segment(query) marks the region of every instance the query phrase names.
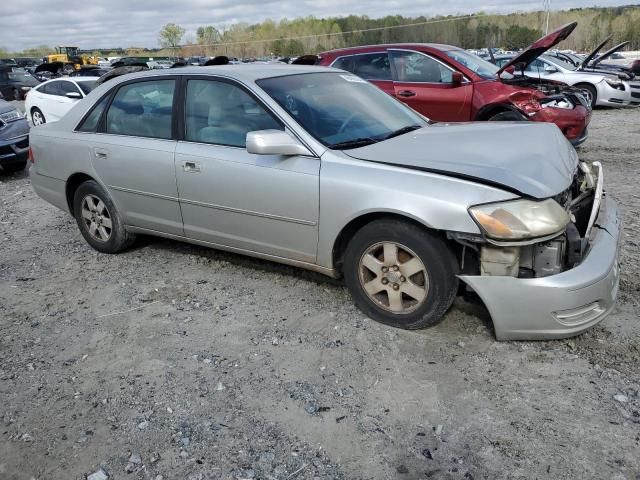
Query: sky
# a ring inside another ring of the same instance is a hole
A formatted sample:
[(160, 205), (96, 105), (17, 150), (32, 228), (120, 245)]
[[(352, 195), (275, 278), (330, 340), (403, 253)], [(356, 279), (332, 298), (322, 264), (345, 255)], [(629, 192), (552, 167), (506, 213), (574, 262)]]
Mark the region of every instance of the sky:
[[(170, 22), (182, 25), (187, 31), (186, 37), (195, 38), (195, 30), (202, 25), (213, 25), (220, 29), (238, 22), (256, 23), (269, 18), (276, 20), (311, 15), (318, 17), (343, 16), (351, 14), (365, 14), (373, 18), (397, 13), (404, 16), (466, 14), (482, 11), (489, 13), (508, 13), (518, 11), (541, 10), (543, 0), (495, 0), (491, 2), (480, 0), (326, 0), (322, 1), (304, 0), (69, 0), (2, 0), (0, 20), (0, 48), (15, 51), (40, 45), (55, 45), (66, 44), (78, 46), (82, 49), (137, 46), (150, 48), (158, 46), (158, 33), (163, 25)], [(630, 0), (552, 0), (553, 9), (598, 6), (616, 6), (634, 3)]]

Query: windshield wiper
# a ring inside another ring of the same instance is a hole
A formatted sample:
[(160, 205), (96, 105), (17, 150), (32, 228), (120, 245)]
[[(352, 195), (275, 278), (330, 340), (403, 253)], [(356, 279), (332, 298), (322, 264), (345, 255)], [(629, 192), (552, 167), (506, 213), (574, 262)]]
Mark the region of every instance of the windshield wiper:
[(334, 149), (345, 149), (356, 148), (366, 146), (378, 142), (378, 140), (372, 138), (366, 137), (361, 137), (363, 138), (358, 138), (350, 140), (329, 145), (329, 148)]
[(403, 127), (397, 130), (390, 133), (384, 137), (384, 141), (385, 140), (407, 133), (422, 128), (422, 125), (416, 125), (411, 125)]

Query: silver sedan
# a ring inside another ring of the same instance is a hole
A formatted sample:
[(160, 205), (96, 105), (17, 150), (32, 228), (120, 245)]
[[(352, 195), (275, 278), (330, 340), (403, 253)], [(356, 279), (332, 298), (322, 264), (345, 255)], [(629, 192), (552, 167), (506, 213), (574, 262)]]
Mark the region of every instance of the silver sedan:
[(132, 245), (137, 234), (151, 234), (240, 253), (343, 277), (357, 305), (371, 318), (395, 327), (414, 329), (437, 324), (461, 290), (474, 291), (490, 312), (498, 339), (535, 339), (564, 337), (580, 333), (603, 319), (614, 306), (618, 282), (617, 251), (619, 227), (615, 203), (603, 194), (603, 167), (583, 163), (555, 125), (522, 123), (434, 124), (363, 80), (343, 71), (321, 67), (232, 65), (147, 72), (123, 76), (101, 85), (56, 123), (35, 127), (31, 134), (31, 181), (38, 195), (74, 216), (85, 240), (99, 252), (117, 253)]

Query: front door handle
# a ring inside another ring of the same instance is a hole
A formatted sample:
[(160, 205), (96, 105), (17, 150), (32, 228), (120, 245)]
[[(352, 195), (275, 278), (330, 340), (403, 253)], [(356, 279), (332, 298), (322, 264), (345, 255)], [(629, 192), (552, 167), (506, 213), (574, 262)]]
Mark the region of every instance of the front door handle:
[(404, 97), (411, 97), (416, 96), (416, 92), (415, 91), (407, 90), (402, 90), (397, 93), (397, 96)]
[(183, 170), (188, 173), (195, 173), (200, 172), (200, 164), (196, 162), (188, 161), (183, 161), (182, 164)]
[(96, 148), (94, 150), (94, 156), (97, 158), (107, 158), (108, 156), (108, 151), (104, 149)]

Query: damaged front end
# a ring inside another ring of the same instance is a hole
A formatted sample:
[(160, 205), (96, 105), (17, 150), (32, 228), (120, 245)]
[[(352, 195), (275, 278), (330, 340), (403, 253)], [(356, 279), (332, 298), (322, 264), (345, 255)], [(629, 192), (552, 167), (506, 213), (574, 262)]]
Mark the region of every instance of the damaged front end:
[[(513, 206), (514, 202), (506, 208), (499, 205), (474, 207), (469, 211), (485, 234), (476, 237), (458, 234), (449, 235), (461, 244), (461, 279), (482, 298), (493, 318), (497, 339), (536, 339), (561, 338), (577, 334), (603, 319), (614, 306), (618, 282), (617, 252), (620, 227), (615, 202), (604, 197), (602, 166), (597, 162), (591, 165), (581, 163), (569, 188), (553, 198), (535, 202), (539, 206), (519, 210)], [(526, 235), (527, 230), (547, 233), (543, 237), (512, 239), (508, 238)], [(563, 222), (561, 230), (548, 233)]]
[(588, 93), (578, 88), (569, 86), (560, 82), (530, 79), (525, 77), (517, 77), (508, 80), (502, 79), (503, 82), (521, 87), (526, 87), (529, 91), (520, 90), (512, 94), (510, 98), (511, 103), (523, 113), (528, 120), (540, 122), (555, 123), (567, 139), (571, 142), (574, 147), (583, 143), (588, 135), (587, 129), (591, 116), (591, 100)]

